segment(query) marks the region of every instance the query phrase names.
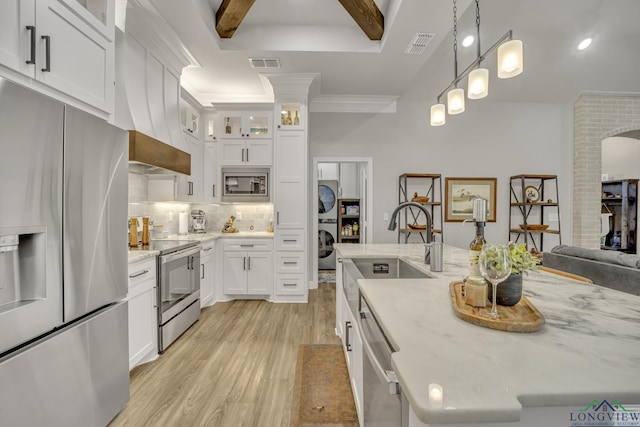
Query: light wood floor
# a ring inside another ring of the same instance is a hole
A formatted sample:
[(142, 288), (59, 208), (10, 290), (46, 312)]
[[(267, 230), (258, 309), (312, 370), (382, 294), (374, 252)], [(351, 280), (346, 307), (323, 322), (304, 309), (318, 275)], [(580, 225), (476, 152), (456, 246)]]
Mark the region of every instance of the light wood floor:
[(235, 427), (250, 426), (263, 427), (290, 426), (293, 384), (299, 344), (339, 344), (340, 340), (335, 334), (335, 284), (320, 284), (318, 289), (310, 290), (308, 304), (277, 304), (261, 301), (238, 301), (218, 303), (203, 310), (199, 321), (186, 332), (155, 361), (135, 368), (131, 373), (131, 399), (124, 410), (109, 426), (196, 426)]

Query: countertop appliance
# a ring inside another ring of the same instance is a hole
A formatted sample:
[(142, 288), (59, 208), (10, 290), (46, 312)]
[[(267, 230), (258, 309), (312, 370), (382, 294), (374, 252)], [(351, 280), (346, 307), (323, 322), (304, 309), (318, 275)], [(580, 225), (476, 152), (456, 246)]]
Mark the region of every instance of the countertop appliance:
[(223, 193), (221, 199), (222, 202), (269, 202), (269, 169), (251, 169), (247, 168), (239, 169), (225, 169), (222, 170)]
[(159, 353), (163, 353), (166, 349), (172, 343), (194, 323), (200, 318), (200, 249), (199, 242), (195, 241), (167, 240), (163, 241), (152, 241), (152, 248), (160, 251), (157, 260), (157, 277), (158, 337)]
[[(399, 384), (391, 364), (391, 357), (393, 349), (368, 306), (365, 298), (360, 296), (360, 310), (359, 322), (362, 335), (363, 359), (363, 409), (364, 425), (368, 427), (401, 427), (403, 423), (403, 415), (408, 414), (408, 402), (403, 398)], [(406, 425), (409, 420), (404, 420)]]
[(126, 234), (121, 231), (127, 219), (127, 133), (97, 118), (4, 79), (0, 77), (0, 142), (3, 154), (0, 158), (0, 350), (0, 410), (3, 425), (105, 426), (123, 409), (129, 398), (128, 347), (127, 276)]
[(204, 233), (206, 232), (205, 228), (206, 224), (205, 213), (201, 210), (191, 210), (192, 224), (192, 231), (195, 233)]

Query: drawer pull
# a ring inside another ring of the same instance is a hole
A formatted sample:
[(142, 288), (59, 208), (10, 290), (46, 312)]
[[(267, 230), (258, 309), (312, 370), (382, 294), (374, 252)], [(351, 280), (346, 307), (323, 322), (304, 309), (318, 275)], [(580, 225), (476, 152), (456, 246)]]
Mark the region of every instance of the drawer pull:
[(296, 265), (297, 263), (297, 261), (284, 261), (283, 264), (288, 265)]
[(283, 242), (297, 242), (297, 239), (283, 239)]
[(256, 245), (252, 244), (240, 244), (240, 247), (253, 247)]
[(283, 286), (288, 287), (297, 286), (297, 283), (283, 283)]
[(132, 279), (139, 277), (146, 274), (150, 272), (150, 270), (146, 270), (142, 271), (132, 275), (129, 275), (129, 278)]
[(51, 72), (50, 59), (51, 43), (50, 36), (46, 35), (42, 35), (41, 37), (45, 42), (45, 68), (40, 69), (43, 72)]
[(203, 251), (209, 251), (213, 249), (212, 247), (206, 247), (208, 248), (204, 248)]

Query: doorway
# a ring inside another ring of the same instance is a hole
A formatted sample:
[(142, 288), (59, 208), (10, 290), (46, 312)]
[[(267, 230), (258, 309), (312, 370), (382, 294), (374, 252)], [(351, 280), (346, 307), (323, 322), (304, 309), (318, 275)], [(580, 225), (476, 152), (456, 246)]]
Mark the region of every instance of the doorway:
[[(338, 157), (319, 157), (313, 159), (313, 166), (311, 232), (312, 242), (318, 242), (311, 245), (312, 269), (310, 288), (317, 288), (319, 281), (326, 282), (335, 281), (335, 265), (336, 259), (333, 244), (341, 241), (341, 233), (348, 231), (341, 228), (348, 226), (351, 240), (360, 243), (372, 242), (372, 218), (369, 214), (373, 206), (372, 193), (372, 158)], [(347, 224), (342, 224), (340, 210), (345, 204), (349, 207), (357, 206), (358, 218)], [(354, 239), (354, 233), (359, 237)]]

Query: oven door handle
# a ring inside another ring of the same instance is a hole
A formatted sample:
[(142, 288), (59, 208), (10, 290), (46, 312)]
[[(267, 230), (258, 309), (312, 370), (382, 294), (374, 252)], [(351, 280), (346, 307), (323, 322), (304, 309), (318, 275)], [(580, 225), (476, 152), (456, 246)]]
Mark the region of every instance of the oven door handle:
[[(186, 249), (165, 255), (159, 256), (160, 264), (162, 265), (180, 258), (187, 257), (195, 254), (200, 252), (200, 246), (194, 246), (196, 247)], [(188, 259), (188, 263), (190, 262)]]

